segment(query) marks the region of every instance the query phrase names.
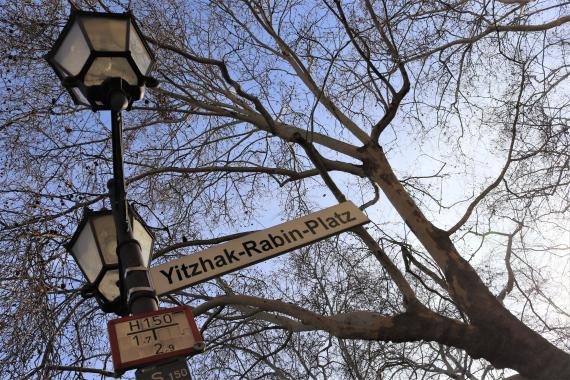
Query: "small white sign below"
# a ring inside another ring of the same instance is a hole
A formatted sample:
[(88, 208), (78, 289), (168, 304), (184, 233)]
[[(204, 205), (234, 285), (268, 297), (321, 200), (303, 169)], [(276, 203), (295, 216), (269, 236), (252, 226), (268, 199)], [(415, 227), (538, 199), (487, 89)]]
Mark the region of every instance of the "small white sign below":
[(112, 357), (115, 370), (123, 370), (140, 367), (169, 358), (189, 355), (203, 351), (205, 346), (189, 307), (182, 306), (173, 308), (165, 309), (112, 320), (108, 322), (108, 328), (111, 345)]
[(158, 295), (164, 295), (186, 287), (200, 283), (219, 276), (290, 251), (340, 233), (356, 226), (369, 222), (368, 217), (357, 207), (352, 202), (348, 201), (285, 223), (235, 239), (226, 243), (150, 268), (150, 273)]

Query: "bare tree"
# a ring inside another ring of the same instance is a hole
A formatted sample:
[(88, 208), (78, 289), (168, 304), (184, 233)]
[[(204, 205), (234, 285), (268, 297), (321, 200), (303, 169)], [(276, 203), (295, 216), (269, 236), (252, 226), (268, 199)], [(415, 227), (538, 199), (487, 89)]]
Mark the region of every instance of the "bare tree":
[[(126, 115), (126, 157), (129, 197), (157, 234), (154, 263), (163, 262), (350, 198), (363, 207), (372, 223), (279, 258), (164, 297), (161, 305), (192, 304), (209, 349), (189, 362), (196, 378), (347, 379), (504, 379), (517, 372), (525, 379), (570, 379), (569, 228), (570, 146), (567, 48), (570, 15), (567, 3), (556, 1), (337, 1), (250, 0), (174, 1), (73, 1), (73, 5), (85, 10), (134, 11), (159, 59), (154, 74), (163, 84)], [(104, 326), (107, 318), (91, 299), (81, 299), (82, 276), (64, 249), (85, 206), (96, 208), (107, 204), (105, 184), (111, 173), (110, 137), (105, 115), (74, 106), (43, 59), (66, 20), (70, 4), (54, 0), (4, 3), (0, 11), (1, 80), (0, 135), (2, 150), (0, 237), (2, 272), (0, 293), (2, 340), (0, 371), (12, 378), (88, 378), (114, 376)]]

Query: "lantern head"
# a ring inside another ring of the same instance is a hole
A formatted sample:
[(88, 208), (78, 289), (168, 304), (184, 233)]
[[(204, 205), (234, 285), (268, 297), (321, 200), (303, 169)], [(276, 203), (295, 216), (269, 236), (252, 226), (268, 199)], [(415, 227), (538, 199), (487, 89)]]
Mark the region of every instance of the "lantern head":
[[(88, 283), (87, 294), (96, 297), (104, 312), (114, 312), (120, 315), (126, 314), (124, 302), (121, 298), (121, 292), (119, 286), (119, 270), (117, 250), (117, 239), (114, 219), (111, 211), (104, 209), (96, 212), (86, 208), (82, 220), (73, 236), (66, 247), (76, 261)], [(154, 236), (134, 209), (130, 208), (129, 214), (134, 237), (140, 244), (144, 264), (148, 269), (150, 262)]]
[[(130, 109), (133, 102), (143, 98), (145, 87), (152, 87), (158, 84), (156, 80), (147, 76), (154, 62), (154, 56), (145, 41), (131, 13), (106, 13), (72, 10), (71, 15), (51, 51), (47, 54), (46, 58), (70, 94), (76, 104), (89, 106), (94, 110), (115, 110)], [(118, 99), (117, 93), (123, 95), (123, 99)]]

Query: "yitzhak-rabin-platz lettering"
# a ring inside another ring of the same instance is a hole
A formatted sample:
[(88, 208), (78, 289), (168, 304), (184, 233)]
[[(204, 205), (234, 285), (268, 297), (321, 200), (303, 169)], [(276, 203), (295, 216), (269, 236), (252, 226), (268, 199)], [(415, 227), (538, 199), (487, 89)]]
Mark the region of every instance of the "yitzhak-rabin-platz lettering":
[(229, 242), (183, 258), (152, 268), (151, 273), (156, 287), (159, 294), (164, 294), (191, 285), (198, 283), (223, 274), (289, 251), (336, 234), (353, 227), (368, 222), (368, 218), (351, 202), (344, 202), (337, 205), (289, 222), (233, 240)]
[(261, 254), (282, 246), (298, 242), (304, 240), (307, 234), (316, 235), (319, 229), (330, 230), (338, 227), (350, 222), (356, 221), (356, 217), (352, 216), (349, 210), (342, 213), (334, 213), (334, 217), (328, 217), (324, 220), (320, 217), (303, 222), (306, 228), (305, 230), (292, 229), (285, 232), (282, 228), (277, 236), (268, 232), (267, 238), (258, 241), (254, 240), (248, 240), (241, 242), (243, 250), (239, 251), (223, 249), (223, 254), (216, 255), (213, 259), (208, 259), (200, 257), (198, 261), (187, 265), (185, 264), (171, 266), (168, 271), (162, 270), (160, 271), (167, 279), (171, 285), (176, 279), (180, 281), (184, 278), (189, 278), (227, 265), (236, 262), (240, 261), (240, 257), (246, 255), (251, 258), (254, 254)]

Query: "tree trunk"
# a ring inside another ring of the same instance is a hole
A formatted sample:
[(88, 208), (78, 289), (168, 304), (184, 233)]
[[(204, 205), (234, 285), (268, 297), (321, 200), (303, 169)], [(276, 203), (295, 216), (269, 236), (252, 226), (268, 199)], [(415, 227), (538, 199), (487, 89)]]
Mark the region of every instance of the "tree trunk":
[(511, 314), (488, 289), (468, 262), (460, 256), (446, 232), (436, 227), (427, 219), (396, 177), (391, 168), (381, 148), (376, 145), (363, 148), (366, 155), (364, 162), (365, 171), (381, 188), (393, 206), (445, 275), (449, 294), (459, 307), (468, 317), (471, 324), (477, 327), (481, 334), (463, 346), (473, 358), (484, 358), (497, 368), (511, 368), (530, 379), (559, 380), (570, 379), (570, 355), (557, 348), (537, 333), (533, 331)]

